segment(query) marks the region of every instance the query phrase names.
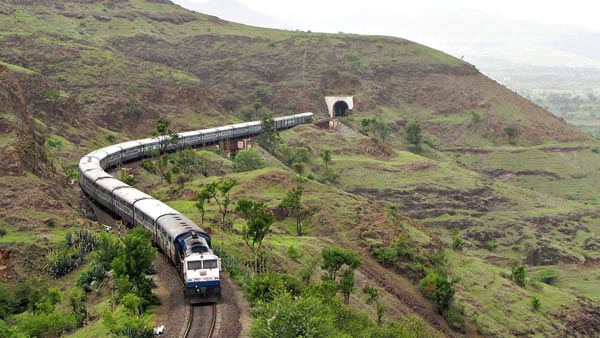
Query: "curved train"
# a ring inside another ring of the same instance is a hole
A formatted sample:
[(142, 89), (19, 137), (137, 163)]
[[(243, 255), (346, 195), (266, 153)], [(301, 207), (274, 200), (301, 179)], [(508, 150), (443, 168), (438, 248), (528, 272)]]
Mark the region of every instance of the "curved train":
[[(125, 162), (136, 160), (147, 156), (161, 148), (158, 138), (148, 138), (139, 140), (126, 142), (106, 147), (87, 154), (79, 161), (79, 183), (83, 191), (91, 198), (130, 225), (141, 226), (151, 232), (153, 241), (176, 268), (183, 283), (186, 297), (192, 301), (215, 301), (219, 297), (221, 290), (220, 275), (221, 265), (220, 258), (213, 253), (210, 236), (187, 217), (160, 201), (120, 181), (108, 174), (105, 170)], [(262, 133), (261, 122), (254, 121), (215, 128), (179, 133), (177, 143), (167, 145), (165, 151), (170, 152), (189, 147), (205, 146), (227, 140), (251, 137)], [(313, 113), (303, 113), (273, 119), (275, 129), (281, 130), (312, 121)]]

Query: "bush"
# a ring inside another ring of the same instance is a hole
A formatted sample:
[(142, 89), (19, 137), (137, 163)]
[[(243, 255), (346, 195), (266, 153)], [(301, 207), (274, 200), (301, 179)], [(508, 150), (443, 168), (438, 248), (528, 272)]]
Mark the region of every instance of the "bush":
[(278, 295), (284, 293), (285, 289), (285, 285), (283, 280), (279, 274), (273, 273), (267, 273), (263, 274), (255, 274), (247, 288), (246, 292), (248, 300), (252, 303), (255, 304), (259, 302), (270, 302)]
[(141, 167), (145, 170), (152, 174), (156, 174), (156, 166), (148, 159), (143, 159), (141, 163)]
[(493, 251), (497, 248), (497, 244), (492, 240), (489, 240), (485, 242), (485, 246), (488, 251)]
[(256, 170), (264, 167), (264, 162), (259, 154), (253, 151), (241, 150), (236, 155), (234, 161), (234, 167), (235, 171), (239, 172), (243, 172), (247, 171)]
[(558, 271), (554, 269), (549, 268), (539, 271), (536, 276), (537, 280), (546, 284), (551, 285), (554, 283), (559, 276), (559, 272)]
[(433, 301), (440, 313), (444, 313), (449, 307), (453, 299), (455, 293), (453, 287), (454, 281), (450, 281), (447, 275), (440, 271), (429, 270), (420, 282), (419, 287), (422, 293), (429, 299)]
[(526, 278), (526, 267), (527, 266), (518, 264), (518, 265), (513, 266), (512, 272), (511, 275), (511, 279), (521, 286), (525, 286)]
[(1, 237), (7, 234), (7, 232), (5, 228), (4, 227), (0, 227), (0, 237)]
[(531, 304), (534, 311), (538, 311), (539, 310), (541, 306), (541, 302), (540, 299), (535, 296), (533, 296), (531, 300)]
[(81, 274), (77, 281), (77, 285), (87, 292), (91, 292), (93, 284), (100, 283), (105, 279), (107, 275), (107, 271), (106, 266), (100, 263), (95, 263), (89, 268), (81, 273)]

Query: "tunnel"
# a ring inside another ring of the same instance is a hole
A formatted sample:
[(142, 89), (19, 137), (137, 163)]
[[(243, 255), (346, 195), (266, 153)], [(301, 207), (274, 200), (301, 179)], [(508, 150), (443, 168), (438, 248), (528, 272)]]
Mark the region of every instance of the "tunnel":
[(347, 115), (347, 111), (349, 108), (347, 103), (343, 101), (337, 101), (333, 106), (334, 117), (338, 117), (340, 116), (342, 117)]

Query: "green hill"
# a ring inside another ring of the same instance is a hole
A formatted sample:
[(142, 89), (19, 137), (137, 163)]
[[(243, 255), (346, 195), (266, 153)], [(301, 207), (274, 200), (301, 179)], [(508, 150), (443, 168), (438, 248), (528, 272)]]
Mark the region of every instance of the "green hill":
[[(72, 181), (72, 168), (86, 151), (117, 142), (150, 135), (159, 116), (170, 119), (175, 130), (185, 131), (272, 115), (313, 111), (318, 119), (327, 117), (324, 95), (354, 95), (354, 111), (340, 120), (353, 130), (342, 134), (303, 125), (280, 135), (288, 146), (307, 148), (310, 160), (303, 164), (304, 173), (320, 180), (325, 172), (319, 157), (325, 149), (332, 152), (331, 168), (335, 174), (327, 183), (307, 182), (308, 234), (298, 239), (289, 220), (279, 220), (268, 238), (277, 265), (289, 273), (299, 273), (303, 265), (289, 258), (286, 252), (292, 244), (306, 253), (304, 259), (317, 257), (322, 248), (333, 243), (358, 251), (366, 262), (357, 277), (361, 289), (367, 282), (381, 287), (390, 318), (401, 321), (408, 313), (421, 318), (430, 331), (457, 336), (459, 331), (486, 336), (586, 336), (598, 334), (600, 234), (599, 208), (600, 143), (480, 73), (474, 66), (428, 47), (399, 38), (262, 29), (228, 22), (181, 8), (167, 1), (36, 1), (14, 0), (0, 3), (0, 154), (9, 160), (0, 170), (0, 226), (8, 233), (0, 238), (0, 248), (16, 253), (1, 265), (0, 282), (14, 282), (28, 275), (34, 258), (62, 240), (65, 233), (83, 226), (94, 228), (80, 209), (79, 193)], [(453, 314), (465, 320), (451, 320), (457, 331), (453, 331), (418, 290), (418, 283), (428, 263), (412, 257), (398, 257), (394, 264), (378, 264), (377, 248), (390, 248), (401, 235), (406, 233), (415, 252), (428, 257), (444, 246), (450, 276), (458, 278)], [(247, 173), (234, 173), (229, 159), (210, 160), (209, 169), (240, 181), (235, 196), (259, 198), (275, 208), (291, 184), (293, 169), (271, 158), (271, 167)], [(144, 173), (139, 184), (197, 220), (198, 214), (191, 200), (207, 179), (193, 178), (184, 191)], [(510, 280), (510, 261), (526, 262), (531, 280), (539, 270), (550, 267), (560, 272), (555, 286), (535, 284), (520, 287)], [(418, 152), (406, 142), (405, 126), (414, 119), (420, 123), (425, 141)], [(363, 135), (365, 119), (377, 119), (390, 127), (387, 135), (378, 139)], [(234, 253), (242, 243), (239, 236), (215, 230), (215, 238)], [(376, 310), (357, 295), (352, 298), (356, 309), (374, 317)], [(456, 229), (465, 242), (463, 251), (453, 251), (451, 229)], [(542, 311), (531, 311), (530, 298), (541, 298)], [(35, 265), (32, 272), (42, 274), (43, 266)], [(235, 227), (242, 227), (242, 218), (234, 218)]]

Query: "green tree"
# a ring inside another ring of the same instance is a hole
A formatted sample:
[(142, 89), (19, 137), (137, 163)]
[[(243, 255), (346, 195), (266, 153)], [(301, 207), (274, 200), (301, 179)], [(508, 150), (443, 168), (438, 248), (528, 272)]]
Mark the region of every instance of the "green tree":
[(142, 298), (141, 298), (134, 294), (130, 293), (127, 293), (121, 300), (121, 302), (125, 308), (129, 311), (131, 315), (141, 315), (142, 313), (142, 304), (143, 302)]
[(130, 98), (127, 102), (124, 109), (124, 116), (131, 120), (133, 123), (134, 128), (137, 128), (140, 119), (142, 115), (142, 109), (138, 106), (133, 98)]
[(328, 166), (331, 161), (331, 151), (327, 149), (323, 151), (320, 156), (325, 165), (326, 172), (329, 168)]
[(170, 121), (161, 118), (157, 122), (155, 127), (155, 131), (153, 134), (153, 138), (157, 139), (159, 145), (159, 149), (160, 153), (166, 152), (167, 146), (173, 144), (177, 144), (178, 140), (178, 134), (170, 129)]
[(259, 110), (263, 107), (262, 102), (260, 99), (261, 98), (257, 98), (254, 103), (253, 106), (253, 107), (255, 110), (255, 115), (258, 120), (259, 117)]
[(330, 308), (321, 298), (316, 295), (303, 295), (299, 297), (294, 297), (289, 293), (282, 293), (274, 298), (272, 302), (263, 302), (258, 304), (253, 310), (256, 319), (252, 329), (251, 335), (255, 338), (272, 337), (285, 338), (304, 337), (321, 338), (332, 337), (336, 331), (334, 324), (337, 320)]
[(205, 206), (206, 202), (210, 200), (211, 196), (209, 192), (205, 190), (203, 190), (198, 194), (197, 201), (195, 204), (196, 208), (199, 210), (201, 217), (201, 224), (203, 225), (204, 223), (206, 210)]
[(433, 301), (440, 314), (446, 316), (447, 312), (454, 297), (455, 292), (453, 288), (455, 281), (451, 281), (445, 273), (441, 271), (429, 270), (420, 282), (419, 286), (422, 293), (429, 299)]
[(302, 206), (301, 201), (304, 189), (303, 184), (299, 184), (288, 192), (280, 204), (280, 208), (286, 212), (286, 216), (289, 215), (295, 218), (296, 222), (297, 235), (302, 237), (302, 224), (301, 220), (306, 214), (306, 209)]
[(526, 280), (526, 265), (518, 263), (512, 263), (512, 269), (511, 276), (512, 280), (522, 287), (525, 286)]
[(120, 173), (120, 180), (124, 183), (132, 186), (136, 184), (137, 182), (134, 177), (129, 168), (121, 168)]
[(363, 289), (362, 291), (369, 296), (366, 303), (369, 304), (371, 304), (376, 303), (379, 297), (379, 294), (377, 289), (376, 288), (369, 285), (366, 285)]
[(236, 155), (234, 161), (234, 167), (235, 171), (240, 172), (250, 171), (259, 169), (264, 167), (264, 162), (259, 154), (253, 151), (245, 150), (240, 150)]
[(328, 272), (328, 279), (336, 282), (337, 273), (343, 266), (347, 266), (348, 269), (355, 269), (359, 267), (361, 263), (359, 256), (354, 252), (350, 250), (346, 250), (338, 247), (327, 247), (322, 250), (323, 263), (322, 268)]
[(221, 226), (224, 230), (228, 230), (227, 222), (227, 218), (229, 211), (229, 207), (231, 203), (231, 199), (230, 195), (232, 188), (236, 185), (236, 181), (232, 179), (227, 179), (219, 183), (220, 182), (215, 181), (207, 184), (200, 194), (204, 196), (205, 200), (213, 200), (217, 203), (221, 217)]
[(508, 141), (510, 144), (514, 144), (515, 143), (515, 139), (517, 135), (517, 130), (515, 127), (511, 126), (504, 128), (504, 131), (507, 136), (508, 140)]
[(349, 304), (349, 301), (351, 293), (355, 290), (355, 286), (354, 269), (348, 269), (346, 270), (345, 270), (339, 282), (339, 289), (342, 294), (343, 295), (345, 304)]
[(170, 164), (168, 155), (164, 154), (159, 157), (158, 158), (155, 163), (155, 167), (158, 172), (160, 178), (160, 182), (162, 185), (164, 179), (166, 178), (166, 175), (169, 171)]
[(276, 144), (281, 141), (280, 137), (275, 127), (274, 121), (271, 116), (265, 116), (261, 121), (261, 134), (258, 138), (259, 145), (271, 153), (273, 153), (275, 149)]
[(540, 299), (535, 296), (533, 296), (531, 300), (532, 309), (535, 311), (538, 311), (541, 307), (541, 303)]
[(146, 277), (146, 273), (150, 268), (157, 253), (155, 248), (152, 246), (150, 233), (142, 228), (135, 228), (127, 232), (123, 240), (123, 246), (121, 252), (112, 260), (111, 267), (114, 272), (120, 295), (122, 297), (129, 293), (134, 293), (145, 300), (142, 306), (143, 310), (152, 299), (151, 285)]
[(452, 247), (453, 249), (458, 251), (462, 251), (465, 241), (460, 237), (459, 230), (458, 228), (455, 228), (450, 231), (452, 239)]
[(418, 147), (422, 139), (421, 132), (421, 128), (420, 124), (416, 121), (412, 120), (414, 121), (409, 122), (406, 127), (406, 140), (411, 144), (416, 147)]
[(244, 218), (246, 219), (246, 225), (243, 231), (243, 239), (247, 246), (251, 249), (254, 263), (254, 271), (257, 272), (257, 252), (261, 249), (262, 242), (269, 231), (271, 226), (275, 220), (273, 214), (263, 202), (258, 202), (245, 199), (242, 199), (237, 202), (237, 211), (242, 213)]

